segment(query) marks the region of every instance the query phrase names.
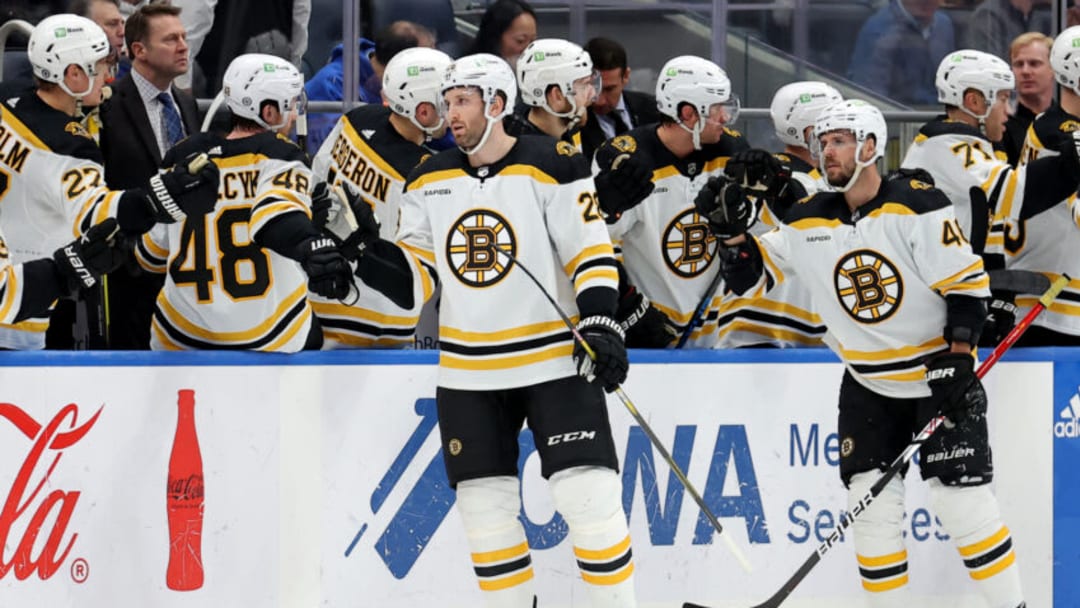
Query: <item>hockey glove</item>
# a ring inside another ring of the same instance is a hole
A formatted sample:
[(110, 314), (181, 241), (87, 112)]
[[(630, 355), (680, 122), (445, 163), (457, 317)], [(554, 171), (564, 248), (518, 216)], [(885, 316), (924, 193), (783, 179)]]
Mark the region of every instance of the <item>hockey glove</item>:
[(603, 387), (606, 392), (613, 392), (627, 377), (629, 363), (624, 343), (624, 336), (619, 324), (609, 317), (597, 315), (580, 320), (576, 328), (596, 356), (592, 358), (582, 345), (575, 340), (572, 356), (579, 375), (588, 382)]
[(662, 349), (671, 344), (677, 337), (677, 333), (667, 316), (653, 305), (644, 294), (632, 286), (620, 299), (616, 317), (626, 337), (626, 347), (631, 348), (645, 348)]
[(694, 202), (697, 211), (706, 217), (716, 238), (723, 241), (745, 234), (755, 219), (754, 204), (746, 197), (743, 189), (728, 176), (722, 175), (710, 178), (697, 195)]
[(1063, 138), (1057, 147), (1061, 155), (1071, 159), (1073, 168), (1080, 166), (1080, 130), (1075, 130), (1069, 134), (1069, 136)]
[(347, 205), (352, 214), (352, 219), (348, 222), (351, 232), (344, 240), (340, 247), (342, 254), (350, 261), (358, 260), (370, 244), (379, 238), (380, 224), (373, 210), (349, 184), (342, 184), (341, 189), (347, 200), (342, 201), (342, 205)]
[(312, 189), (311, 198), (312, 223), (320, 232), (324, 232), (334, 214), (332, 210), (333, 206), (333, 200), (331, 191), (326, 182), (320, 182)]
[(639, 204), (653, 192), (652, 172), (641, 159), (634, 155), (624, 153), (616, 156), (608, 161), (607, 157), (617, 150), (605, 145), (597, 154), (597, 163), (603, 169), (594, 179), (597, 190), (598, 201), (606, 222), (613, 223), (625, 212)]
[(323, 297), (338, 300), (344, 299), (355, 285), (352, 278), (352, 268), (330, 237), (308, 238), (300, 246), (301, 264), (309, 280), (309, 291)]
[(988, 312), (979, 341), (979, 345), (992, 348), (997, 346), (1008, 334), (1016, 324), (1016, 317), (1017, 307), (1014, 302), (1015, 294), (1008, 292), (994, 292), (988, 308)]
[(915, 180), (929, 185), (934, 187), (935, 183), (933, 176), (927, 171), (921, 168), (904, 168), (902, 167), (887, 175), (886, 180)]
[(212, 162), (203, 162), (193, 174), (188, 168), (201, 155), (192, 154), (168, 170), (162, 171), (150, 178), (147, 198), (154, 220), (160, 223), (172, 223), (181, 221), (188, 215), (198, 216), (207, 214), (216, 207), (220, 176), (216, 164)]
[(960, 424), (971, 415), (985, 413), (987, 405), (987, 398), (983, 385), (976, 375), (974, 368), (974, 358), (968, 353), (945, 353), (930, 359), (926, 364), (927, 369), (926, 378), (936, 406), (952, 424)]
[(781, 195), (786, 188), (791, 177), (791, 169), (772, 154), (766, 151), (757, 149), (751, 149), (738, 152), (731, 157), (725, 167), (724, 173), (744, 189), (760, 193), (771, 198)]
[(74, 293), (82, 288), (90, 288), (96, 285), (101, 276), (118, 268), (123, 264), (125, 257), (124, 251), (119, 245), (119, 227), (116, 219), (109, 218), (92, 227), (80, 238), (54, 251), (53, 259), (69, 293)]

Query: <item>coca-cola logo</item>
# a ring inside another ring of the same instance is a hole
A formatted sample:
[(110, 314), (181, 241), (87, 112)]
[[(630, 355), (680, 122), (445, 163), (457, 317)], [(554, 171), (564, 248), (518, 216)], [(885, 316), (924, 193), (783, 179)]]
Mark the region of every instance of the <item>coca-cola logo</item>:
[(169, 477), (168, 482), (168, 490), (169, 498), (184, 501), (193, 501), (197, 500), (201, 503), (204, 496), (203, 474), (194, 474), (184, 478), (179, 478)]
[[(65, 406), (44, 426), (13, 403), (0, 403), (0, 417), (9, 422), (32, 443), (10, 487), (0, 515), (0, 580), (13, 570), (17, 580), (25, 580), (36, 571), (40, 579), (45, 580), (54, 575), (71, 551), (78, 534), (68, 534), (67, 529), (81, 493), (75, 490), (54, 489), (43, 495), (43, 488), (55, 486), (49, 481), (66, 449), (78, 443), (95, 424), (104, 406), (100, 408), (84, 424), (78, 425), (78, 406), (73, 403)], [(23, 534), (18, 540), (11, 538), (12, 531), (21, 529)], [(13, 546), (15, 552), (8, 557), (7, 549)], [(52, 516), (51, 528), (45, 526)], [(35, 545), (40, 550), (34, 555)], [(44, 544), (38, 540), (45, 537)]]

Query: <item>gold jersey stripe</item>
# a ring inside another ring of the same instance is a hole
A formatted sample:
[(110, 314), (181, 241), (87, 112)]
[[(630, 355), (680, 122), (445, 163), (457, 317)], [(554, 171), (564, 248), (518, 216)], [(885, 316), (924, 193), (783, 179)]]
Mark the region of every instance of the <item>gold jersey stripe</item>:
[(622, 569), (613, 573), (600, 575), (582, 571), (581, 574), (582, 578), (586, 583), (599, 586), (610, 586), (619, 584), (628, 579), (634, 573), (634, 563), (630, 562)]
[(534, 576), (533, 567), (529, 568), (513, 575), (495, 580), (479, 580), (479, 586), (484, 591), (497, 591), (517, 586), (531, 580)]
[[(168, 321), (178, 329), (194, 337), (212, 342), (226, 343), (231, 342), (248, 342), (253, 341), (263, 336), (277, 324), (287, 312), (293, 308), (300, 300), (306, 297), (307, 285), (302, 284), (284, 299), (271, 316), (252, 328), (247, 330), (226, 332), (212, 332), (193, 324), (176, 311), (166, 298), (164, 289), (158, 299), (158, 305), (161, 311)], [(308, 313), (310, 313), (310, 306), (306, 306)]]
[(887, 566), (897, 565), (906, 561), (908, 556), (906, 550), (905, 550), (881, 556), (869, 557), (857, 554), (857, 560), (860, 566), (871, 568), (879, 568)]
[(961, 555), (966, 558), (981, 554), (1001, 543), (1009, 537), (1009, 531), (1006, 526), (1002, 526), (999, 530), (989, 537), (981, 541), (965, 546), (957, 548)]
[(471, 559), (474, 564), (487, 564), (508, 561), (528, 554), (529, 548), (527, 541), (508, 548), (485, 552), (475, 552), (471, 553)]
[(515, 368), (563, 357), (571, 357), (573, 350), (573, 343), (567, 343), (528, 353), (488, 358), (480, 358), (466, 357), (450, 354), (444, 351), (440, 351), (440, 366), (452, 369), (475, 370), (498, 370)]
[(631, 540), (628, 534), (624, 539), (615, 545), (605, 549), (593, 550), (581, 548), (575, 545), (573, 548), (574, 554), (579, 559), (594, 561), (609, 561), (624, 554), (630, 548)]

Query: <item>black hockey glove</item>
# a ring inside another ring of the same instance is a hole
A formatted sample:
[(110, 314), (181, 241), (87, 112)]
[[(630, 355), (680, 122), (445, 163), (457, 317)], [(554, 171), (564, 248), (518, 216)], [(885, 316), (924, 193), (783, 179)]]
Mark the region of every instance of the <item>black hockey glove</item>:
[[(192, 154), (169, 169), (162, 171), (150, 178), (147, 198), (154, 220), (160, 223), (172, 223), (181, 221), (188, 215), (198, 216), (207, 214), (216, 207), (220, 176), (216, 164), (209, 161), (195, 167), (191, 167), (201, 154)], [(196, 168), (195, 173), (190, 172), (190, 168)]]
[(1057, 147), (1062, 156), (1064, 156), (1072, 160), (1072, 166), (1077, 167), (1080, 163), (1080, 129), (1070, 133), (1069, 136), (1063, 138)]
[(66, 286), (68, 293), (74, 293), (82, 288), (91, 288), (97, 283), (101, 276), (120, 267), (125, 259), (125, 252), (119, 245), (119, 227), (116, 219), (108, 218), (102, 222), (92, 227), (81, 237), (55, 251), (53, 257), (56, 267)]
[(308, 238), (300, 246), (301, 264), (309, 280), (308, 285), (311, 292), (326, 298), (341, 300), (347, 297), (354, 285), (351, 266), (330, 237)]
[(697, 195), (694, 202), (697, 211), (706, 217), (716, 238), (723, 241), (745, 234), (755, 219), (754, 204), (746, 197), (743, 189), (727, 175), (710, 177)]
[(975, 374), (974, 359), (969, 353), (945, 353), (932, 358), (926, 364), (927, 369), (926, 376), (936, 406), (952, 424), (960, 424), (971, 415), (985, 413), (987, 405), (987, 398), (983, 385)]
[(979, 341), (979, 345), (992, 348), (996, 347), (1008, 334), (1016, 324), (1016, 317), (1017, 307), (1015, 303), (1015, 294), (1008, 292), (993, 292), (991, 301), (988, 307), (988, 312)]
[[(614, 155), (617, 150), (605, 145), (597, 153), (597, 163), (603, 169), (594, 179), (597, 190), (598, 201), (606, 222), (613, 223), (625, 212), (639, 204), (653, 192), (652, 172), (638, 156), (625, 153)], [(606, 157), (615, 155), (610, 159)]]
[(671, 344), (677, 337), (677, 333), (667, 316), (653, 305), (644, 294), (632, 286), (620, 299), (616, 317), (626, 337), (626, 347), (631, 348), (645, 348), (662, 349)]
[(887, 175), (886, 180), (904, 180), (904, 179), (920, 181), (934, 187), (935, 183), (933, 176), (929, 172), (922, 168), (900, 168)]
[[(349, 184), (341, 184), (347, 200), (341, 203), (347, 205), (355, 219), (356, 227), (342, 243), (340, 247), (341, 252), (348, 260), (353, 261), (359, 259), (370, 244), (379, 239), (380, 224), (373, 210)], [(353, 222), (349, 222), (351, 227)]]
[(761, 193), (768, 197), (773, 198), (781, 195), (787, 187), (791, 176), (791, 168), (767, 151), (756, 149), (750, 149), (738, 152), (731, 157), (725, 167), (724, 174), (728, 176), (745, 190)]
[(609, 317), (597, 315), (580, 320), (576, 328), (595, 355), (595, 361), (580, 343), (575, 342), (572, 356), (579, 375), (590, 383), (597, 384), (609, 392), (614, 391), (627, 377), (629, 363), (624, 343), (624, 336), (618, 323)]
[(325, 230), (330, 221), (333, 202), (331, 191), (326, 182), (318, 182), (312, 190), (311, 197), (312, 223), (321, 233)]

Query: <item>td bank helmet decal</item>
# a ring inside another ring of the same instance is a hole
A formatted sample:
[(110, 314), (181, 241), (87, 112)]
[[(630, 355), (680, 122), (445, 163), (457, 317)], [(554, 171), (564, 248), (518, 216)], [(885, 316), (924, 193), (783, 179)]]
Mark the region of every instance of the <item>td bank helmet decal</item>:
[(857, 321), (864, 323), (876, 323), (891, 317), (900, 306), (903, 294), (903, 282), (895, 265), (879, 253), (868, 249), (860, 249), (847, 254), (837, 263), (834, 274), (834, 282), (837, 296), (845, 311)]
[(489, 287), (497, 283), (507, 275), (511, 264), (506, 256), (499, 255), (497, 249), (508, 252), (511, 256), (516, 256), (516, 238), (510, 225), (502, 216), (493, 211), (485, 209), (474, 209), (465, 213), (452, 225), (446, 241), (446, 255), (455, 276), (466, 285), (480, 288)]
[(669, 269), (679, 276), (685, 278), (693, 278), (703, 273), (710, 265), (716, 253), (716, 240), (709, 229), (706, 218), (697, 213), (696, 209), (689, 208), (673, 219), (668, 225), (661, 236), (662, 240), (660, 244), (663, 252), (665, 262)]

